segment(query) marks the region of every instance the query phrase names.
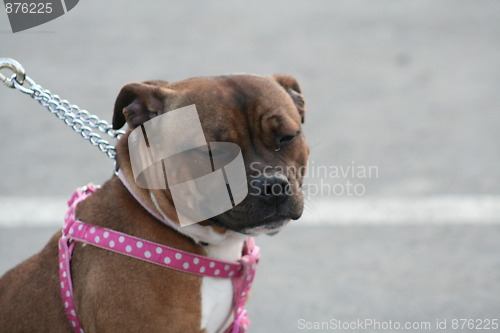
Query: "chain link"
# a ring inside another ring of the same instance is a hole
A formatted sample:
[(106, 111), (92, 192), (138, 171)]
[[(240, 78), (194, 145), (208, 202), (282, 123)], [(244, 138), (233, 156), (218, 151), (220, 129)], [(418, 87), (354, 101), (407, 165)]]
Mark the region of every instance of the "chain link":
[(70, 103), (69, 101), (61, 99), (58, 95), (53, 94), (48, 90), (37, 84), (28, 76), (23, 77), (21, 83), (17, 79), (18, 72), (16, 73), (9, 79), (3, 80), (6, 85), (29, 95), (41, 105), (45, 107), (53, 114), (78, 133), (86, 140), (113, 159), (116, 155), (115, 147), (101, 137), (98, 132), (108, 135), (109, 137), (119, 139), (126, 132), (122, 130), (114, 130), (112, 126), (105, 120), (100, 120), (96, 115), (92, 115), (86, 110), (82, 110), (76, 105)]

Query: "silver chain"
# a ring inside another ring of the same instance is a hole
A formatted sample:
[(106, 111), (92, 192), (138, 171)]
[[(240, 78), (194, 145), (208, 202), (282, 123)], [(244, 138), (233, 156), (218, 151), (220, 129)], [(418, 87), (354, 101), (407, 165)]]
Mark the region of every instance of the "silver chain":
[[(30, 77), (26, 75), (22, 66), (16, 60), (5, 58), (0, 58), (0, 69), (5, 68), (11, 69), (14, 73), (10, 78), (6, 77), (0, 73), (0, 80), (7, 86), (18, 90), (30, 96), (40, 104), (45, 107), (53, 114), (63, 121), (68, 126), (81, 135), (86, 140), (113, 159), (116, 155), (115, 147), (105, 140), (101, 138), (100, 134), (96, 133), (95, 129), (104, 134), (107, 134), (109, 137), (119, 139), (126, 132), (122, 130), (114, 130), (112, 126), (105, 120), (101, 120), (95, 115), (91, 115), (88, 111), (84, 110), (66, 100), (61, 99), (58, 95), (53, 94), (34, 82)], [(25, 87), (28, 83), (29, 87)]]

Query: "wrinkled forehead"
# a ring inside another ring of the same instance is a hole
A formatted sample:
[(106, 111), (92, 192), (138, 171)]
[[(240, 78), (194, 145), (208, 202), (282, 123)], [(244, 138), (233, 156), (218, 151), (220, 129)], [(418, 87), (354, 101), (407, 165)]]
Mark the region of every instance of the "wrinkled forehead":
[(291, 98), (277, 82), (271, 78), (254, 75), (230, 75), (220, 77), (191, 79), (180, 82), (173, 87), (184, 92), (183, 106), (192, 104), (196, 105), (201, 124), (205, 131), (218, 136), (223, 136), (224, 132), (238, 131), (250, 127), (255, 127), (264, 122), (293, 123), (300, 124), (300, 117)]

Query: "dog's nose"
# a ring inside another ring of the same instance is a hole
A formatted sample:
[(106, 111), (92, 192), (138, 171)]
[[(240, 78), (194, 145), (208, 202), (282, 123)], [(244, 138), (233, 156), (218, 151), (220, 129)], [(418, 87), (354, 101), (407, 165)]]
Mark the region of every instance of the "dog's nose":
[(277, 206), (284, 201), (291, 195), (291, 187), (289, 182), (286, 176), (279, 174), (271, 176), (261, 176), (255, 181), (255, 186), (251, 192), (262, 199), (271, 203), (275, 201)]

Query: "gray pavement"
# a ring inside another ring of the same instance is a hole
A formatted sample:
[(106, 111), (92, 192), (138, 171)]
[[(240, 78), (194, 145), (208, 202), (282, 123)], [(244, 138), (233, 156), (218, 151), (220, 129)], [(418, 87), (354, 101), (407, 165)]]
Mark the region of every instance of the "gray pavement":
[[(298, 77), (309, 107), (304, 130), (311, 145), (311, 160), (316, 166), (377, 166), (379, 176), (354, 180), (366, 186), (366, 198), (415, 198), (462, 196), (473, 198), (500, 196), (500, 2), (494, 0), (350, 1), (254, 1), (245, 3), (230, 1), (176, 1), (136, 2), (84, 0), (69, 13), (38, 28), (12, 35), (4, 12), (0, 12), (0, 55), (18, 59), (36, 82), (107, 120), (111, 119), (113, 104), (120, 87), (129, 82), (156, 79), (174, 81), (194, 76), (242, 72), (262, 74), (288, 73)], [(471, 330), (452, 330), (452, 318), (500, 318), (500, 228), (498, 224), (468, 225), (409, 225), (403, 220), (398, 226), (292, 226), (277, 236), (258, 238), (264, 254), (250, 303), (253, 332), (299, 332), (316, 330), (300, 329), (299, 322), (366, 319), (431, 322), (434, 333), (436, 320), (448, 318), (448, 328), (439, 332), (465, 332)], [(75, 188), (89, 182), (101, 183), (111, 176), (113, 163), (23, 94), (0, 86), (0, 197), (67, 197)], [(0, 228), (0, 274), (40, 249), (57, 228)], [(312, 176), (311, 184), (323, 181), (332, 184), (344, 179)], [(390, 332), (376, 329), (337, 330), (330, 331)]]

